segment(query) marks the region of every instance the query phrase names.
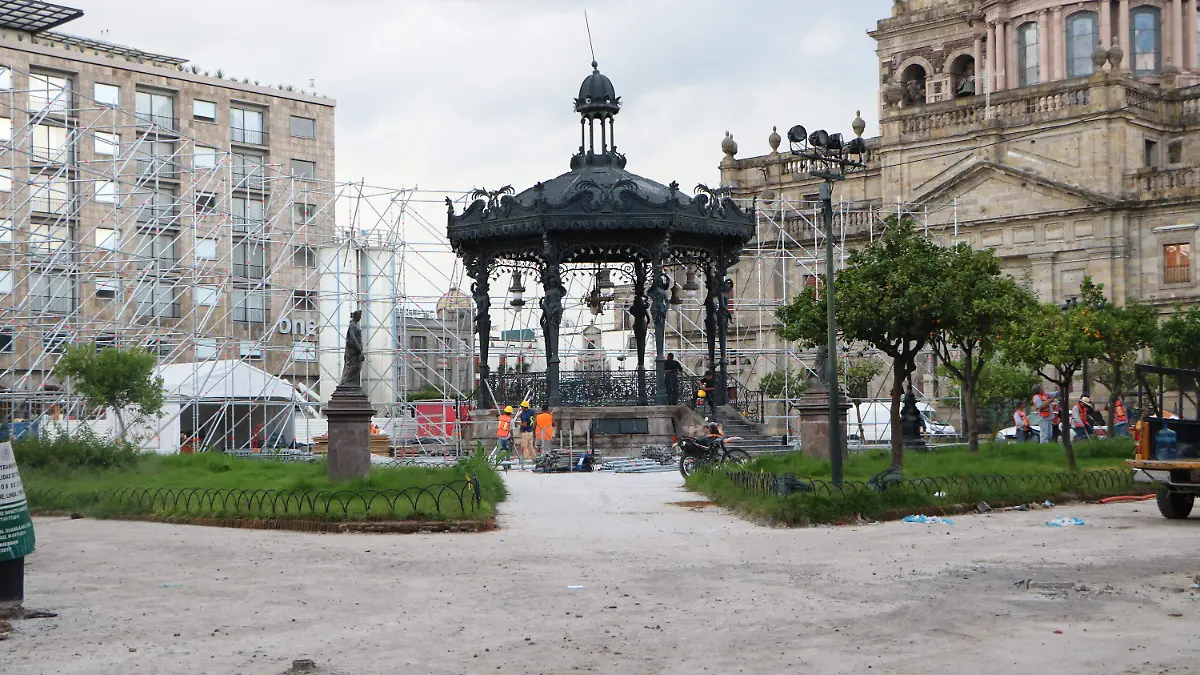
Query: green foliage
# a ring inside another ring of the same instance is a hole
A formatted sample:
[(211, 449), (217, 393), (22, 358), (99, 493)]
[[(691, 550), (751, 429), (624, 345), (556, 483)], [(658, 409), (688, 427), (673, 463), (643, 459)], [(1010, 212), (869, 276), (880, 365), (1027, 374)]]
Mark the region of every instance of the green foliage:
[(1162, 322), (1153, 344), (1153, 354), (1156, 363), (1168, 367), (1193, 370), (1200, 369), (1200, 307), (1194, 306), (1184, 310), (1178, 306), (1175, 313)]
[(1122, 368), (1121, 364), (1130, 364), (1138, 352), (1154, 343), (1158, 333), (1157, 312), (1153, 307), (1131, 300), (1122, 307), (1108, 301), (1103, 294), (1103, 285), (1093, 283), (1090, 277), (1086, 277), (1081, 286), (1080, 304), (1087, 319), (1090, 335), (1100, 344), (1101, 362), (1107, 365), (1108, 380), (1106, 384), (1113, 398), (1124, 394), (1124, 386), (1132, 382), (1132, 373)]
[(1024, 366), (1008, 364), (999, 358), (995, 358), (983, 369), (976, 387), (976, 399), (979, 405), (992, 405), (1008, 401), (1029, 399), (1034, 386), (1040, 382), (1041, 377)]
[[(368, 479), (335, 484), (328, 481), (325, 462), (285, 462), (257, 459), (242, 459), (218, 453), (199, 453), (194, 455), (167, 455), (145, 454), (136, 463), (114, 468), (67, 470), (60, 466), (28, 469), (22, 464), (22, 477), (34, 512), (73, 510), (95, 517), (116, 517), (152, 514), (156, 515), (253, 516), (245, 507), (227, 506), (224, 512), (220, 501), (206, 507), (195, 502), (164, 507), (160, 503), (153, 510), (129, 504), (118, 504), (96, 499), (97, 492), (122, 488), (184, 488), (336, 491), (341, 490), (396, 490), (442, 484), (472, 476), (478, 477), (483, 503), (481, 510), (460, 509), (456, 498), (442, 499), (440, 515), (434, 511), (431, 503), (422, 502), (397, 517), (456, 519), (478, 519), (493, 516), (495, 505), (508, 497), (502, 477), (488, 464), (485, 456), (474, 456), (447, 467), (373, 467)], [(361, 504), (352, 503), (349, 514), (338, 513), (328, 516), (336, 521), (383, 517), (380, 505), (368, 512)]]
[(806, 374), (796, 370), (787, 369), (787, 371), (777, 370), (762, 377), (759, 384), (759, 388), (766, 397), (774, 399), (789, 399), (797, 397), (805, 392), (808, 387), (808, 378)]
[(840, 359), (838, 363), (839, 375), (847, 388), (847, 392), (852, 399), (861, 400), (869, 397), (869, 388), (872, 381), (886, 368), (886, 364), (880, 359), (873, 357), (864, 357), (855, 359), (846, 358)]
[(19, 467), (24, 471), (44, 470), (58, 472), (67, 472), (77, 469), (104, 469), (133, 467), (143, 455), (134, 444), (118, 441), (109, 441), (98, 436), (87, 426), (69, 435), (28, 435), (14, 443), (13, 450)]
[(122, 439), (124, 435), (123, 409), (134, 407), (143, 415), (156, 415), (162, 408), (164, 401), (163, 379), (153, 374), (157, 359), (154, 355), (142, 348), (123, 349), (107, 348), (97, 351), (95, 343), (70, 347), (59, 360), (54, 369), (55, 376), (64, 381), (68, 377), (75, 379), (75, 391), (89, 398), (93, 403), (112, 409), (120, 421)]
[(445, 398), (443, 392), (435, 386), (429, 386), (418, 390), (409, 392), (406, 400), (413, 401), (442, 400)]
[[(729, 480), (724, 470), (700, 472), (686, 479), (688, 488), (702, 493), (723, 506), (787, 524), (834, 523), (859, 517), (878, 517), (889, 512), (926, 513), (939, 507), (987, 501), (994, 506), (1083, 496), (1096, 497), (1129, 492), (1129, 486), (1118, 485), (1111, 488), (1090, 488), (1081, 483), (1063, 493), (1014, 482), (997, 481), (993, 485), (972, 490), (950, 488), (943, 497), (935, 497), (928, 491), (897, 489), (880, 492), (853, 486), (848, 487), (844, 496), (794, 494), (786, 498), (758, 494), (744, 489)], [(1026, 476), (1062, 473), (1066, 468), (1060, 455), (1046, 452), (1038, 443), (1010, 444), (984, 443), (976, 455), (964, 448), (940, 449), (936, 452), (914, 453), (907, 457), (905, 472), (908, 478), (1002, 475)], [(763, 456), (737, 470), (778, 474), (790, 473), (802, 478), (829, 481), (829, 462), (808, 457), (799, 452), (783, 455)], [(1133, 452), (1132, 439), (1125, 438), (1081, 444), (1078, 457), (1080, 467), (1086, 470), (1120, 469)], [(890, 455), (886, 450), (851, 454), (845, 463), (846, 481), (864, 482), (888, 466)]]

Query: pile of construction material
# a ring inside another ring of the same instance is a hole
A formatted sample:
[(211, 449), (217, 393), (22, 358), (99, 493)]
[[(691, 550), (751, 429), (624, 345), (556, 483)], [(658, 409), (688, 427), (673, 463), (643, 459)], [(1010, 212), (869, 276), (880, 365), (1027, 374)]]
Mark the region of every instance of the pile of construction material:
[(599, 470), (616, 473), (643, 473), (676, 471), (677, 467), (670, 465), (665, 465), (653, 459), (637, 458), (628, 458), (624, 459), (612, 460), (604, 463)]
[(534, 471), (545, 472), (594, 471), (599, 457), (598, 453), (581, 450), (576, 451), (568, 450), (553, 450), (537, 457), (534, 461)]

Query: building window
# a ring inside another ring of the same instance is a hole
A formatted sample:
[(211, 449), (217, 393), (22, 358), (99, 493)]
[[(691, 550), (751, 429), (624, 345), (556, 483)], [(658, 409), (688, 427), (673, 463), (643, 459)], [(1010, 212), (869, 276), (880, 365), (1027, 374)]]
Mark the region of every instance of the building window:
[(267, 302), (265, 293), (261, 291), (245, 290), (233, 290), (233, 320), (238, 322), (253, 323), (265, 323)]
[(1035, 22), (1028, 22), (1019, 27), (1017, 33), (1018, 66), (1019, 86), (1029, 86), (1038, 84), (1040, 80), (1039, 45), (1039, 25)]
[(1148, 6), (1139, 6), (1130, 13), (1131, 48), (1131, 60), (1135, 78), (1159, 73), (1161, 66), (1160, 9)]
[(70, 163), (72, 156), (72, 145), (69, 141), (68, 128), (43, 124), (34, 125), (31, 144), (34, 163), (40, 162), (62, 164)]
[(291, 116), (289, 125), (290, 129), (290, 135), (294, 137), (310, 139), (315, 139), (315, 119), (301, 117), (295, 116)]
[(230, 108), (231, 141), (235, 142), (259, 145), (266, 145), (266, 135), (264, 127), (264, 115), (263, 111), (237, 108)]
[(35, 274), (31, 276), (30, 291), (32, 307), (35, 311), (44, 311), (50, 313), (69, 313), (75, 310), (75, 286), (72, 278), (68, 276), (45, 274)]
[(218, 244), (217, 240), (209, 238), (198, 238), (195, 243), (195, 257), (199, 259), (216, 260), (218, 251)]
[(1174, 165), (1182, 163), (1183, 139), (1177, 139), (1168, 142), (1167, 146), (1168, 164)]
[(1157, 168), (1159, 164), (1159, 145), (1156, 140), (1144, 139), (1144, 168)]
[(1191, 244), (1186, 242), (1181, 244), (1168, 244), (1164, 246), (1164, 283), (1186, 283), (1191, 281), (1191, 263), (1190, 258)]
[(291, 176), (306, 180), (311, 180), (315, 178), (316, 167), (315, 162), (305, 160), (291, 159)]
[(95, 182), (95, 201), (101, 203), (117, 203), (117, 185), (115, 181), (104, 180)]
[(139, 282), (135, 289), (135, 316), (140, 317), (163, 318), (179, 318), (179, 305), (176, 300), (175, 289), (166, 283), (146, 282)]
[(0, 331), (0, 353), (13, 353), (14, 351), (13, 331), (5, 329)]
[(232, 174), (235, 183), (234, 187), (244, 189), (261, 187), (265, 181), (264, 159), (262, 155), (241, 153), (234, 152), (232, 156)]
[(199, 100), (193, 100), (193, 116), (195, 120), (211, 122), (215, 122), (217, 117), (217, 106), (215, 102)]
[(137, 211), (136, 218), (138, 222), (165, 225), (171, 224), (177, 215), (174, 192), (166, 189), (158, 190), (138, 190), (132, 194), (133, 204)]
[(198, 192), (196, 196), (195, 207), (198, 215), (210, 215), (217, 212), (217, 207), (218, 199), (216, 194), (204, 192)]
[(295, 267), (302, 268), (315, 268), (317, 265), (317, 253), (311, 246), (296, 246), (294, 250), (294, 259), (293, 263)]
[(315, 215), (315, 206), (311, 204), (307, 204), (299, 202), (293, 202), (294, 224), (301, 225), (307, 225), (312, 223)]
[(134, 255), (137, 260), (135, 264), (137, 269), (153, 268), (163, 270), (173, 267), (177, 261), (175, 250), (176, 237), (172, 234), (166, 233), (145, 232), (138, 235), (137, 245)]
[(12, 90), (12, 70), (8, 67), (0, 67), (0, 90)]
[(62, 176), (36, 175), (31, 180), (32, 193), (30, 200), (30, 207), (37, 212), (53, 214), (66, 214), (69, 198), (69, 183), (66, 177)]
[(233, 258), (233, 276), (249, 279), (263, 279), (265, 274), (265, 268), (266, 252), (264, 244), (247, 240), (243, 240), (234, 245)]
[(215, 360), (218, 358), (219, 351), (216, 338), (198, 338), (196, 342), (195, 353), (195, 357), (197, 361)]
[(217, 165), (217, 149), (204, 146), (196, 146), (194, 154), (194, 166), (197, 171), (208, 169), (214, 169)]
[(2, 270), (0, 273), (0, 294), (8, 294), (12, 293), (14, 286), (14, 273), (10, 270)]
[(1082, 11), (1071, 15), (1067, 20), (1066, 28), (1067, 38), (1067, 74), (1069, 78), (1075, 78), (1089, 76), (1094, 72), (1094, 65), (1092, 61), (1092, 56), (1098, 42), (1098, 16), (1095, 12), (1087, 11)]
[(155, 125), (164, 129), (171, 130), (175, 129), (174, 104), (174, 98), (172, 94), (157, 92), (137, 91), (136, 96), (136, 116), (138, 124), (144, 126)]
[(9, 142), (12, 140), (12, 118), (0, 118), (0, 141)]
[(119, 280), (115, 279), (99, 279), (95, 281), (95, 295), (98, 299), (109, 300), (116, 299), (120, 286)]
[(235, 231), (246, 232), (257, 232), (262, 230), (264, 224), (265, 204), (262, 199), (235, 197), (232, 200), (232, 214)]
[(0, 220), (0, 243), (12, 243), (14, 239), (13, 234), (15, 230), (11, 218), (5, 218)]
[(12, 192), (13, 186), (12, 169), (0, 169), (0, 192)]
[(28, 237), (29, 249), (30, 254), (51, 255), (64, 250), (69, 250), (71, 242), (71, 232), (69, 226), (57, 223), (35, 223), (30, 224), (30, 229)]
[(121, 104), (120, 97), (120, 87), (115, 85), (96, 83), (94, 86), (94, 100), (98, 105), (115, 108), (120, 108)]
[(119, 250), (120, 238), (117, 230), (109, 228), (97, 228), (95, 231), (95, 245), (98, 250), (115, 251)]
[(70, 333), (62, 331), (55, 331), (43, 335), (43, 348), (46, 353), (60, 354), (64, 353), (70, 342)]
[(300, 311), (315, 311), (317, 308), (317, 292), (309, 290), (297, 290), (293, 292), (293, 309)]
[(317, 349), (315, 343), (304, 341), (300, 341), (293, 344), (292, 351), (292, 357), (295, 362), (313, 362), (317, 361)]
[(46, 112), (51, 113), (65, 113), (71, 106), (71, 81), (68, 77), (43, 74), (31, 73), (29, 77), (29, 103), (31, 112), (36, 113)]
[(94, 150), (95, 154), (105, 156), (116, 156), (119, 151), (120, 138), (119, 135), (101, 132), (94, 132)]
[(175, 160), (175, 144), (170, 142), (143, 140), (137, 147), (135, 153), (139, 175), (145, 177), (174, 178), (178, 172)]
[(217, 306), (220, 296), (220, 288), (213, 286), (197, 286), (194, 290), (194, 304), (201, 306)]
[(263, 350), (261, 346), (254, 341), (248, 340), (244, 340), (239, 342), (239, 353), (242, 358), (252, 360), (261, 360), (263, 357)]

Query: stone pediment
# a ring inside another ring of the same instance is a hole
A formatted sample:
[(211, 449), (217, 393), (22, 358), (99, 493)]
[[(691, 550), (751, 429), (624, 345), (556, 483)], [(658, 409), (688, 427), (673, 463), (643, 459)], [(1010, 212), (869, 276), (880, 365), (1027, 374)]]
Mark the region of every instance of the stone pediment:
[(958, 205), (958, 220), (965, 221), (1010, 218), (1107, 206), (1117, 204), (1119, 200), (1073, 185), (1050, 179), (1033, 172), (987, 161), (977, 161), (927, 183), (915, 197), (913, 204), (940, 207), (954, 203)]

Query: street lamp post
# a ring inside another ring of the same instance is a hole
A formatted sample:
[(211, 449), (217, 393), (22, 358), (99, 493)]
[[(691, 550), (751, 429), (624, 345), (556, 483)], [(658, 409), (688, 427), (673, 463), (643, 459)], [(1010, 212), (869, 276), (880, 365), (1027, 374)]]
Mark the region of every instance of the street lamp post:
[(866, 125), (859, 112), (852, 125), (856, 137), (846, 144), (841, 134), (831, 134), (821, 129), (808, 134), (803, 126), (797, 125), (788, 130), (788, 138), (792, 154), (809, 160), (809, 175), (823, 179), (820, 189), (825, 239), (825, 273), (827, 313), (827, 353), (825, 378), (829, 386), (828, 436), (832, 483), (839, 486), (843, 483), (843, 454), (840, 413), (840, 390), (838, 379), (835, 302), (832, 190), (834, 182), (844, 180), (847, 170), (866, 168), (863, 159), (866, 149), (862, 135)]

